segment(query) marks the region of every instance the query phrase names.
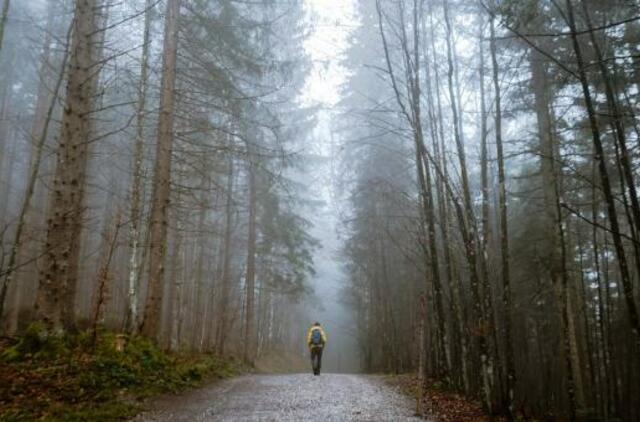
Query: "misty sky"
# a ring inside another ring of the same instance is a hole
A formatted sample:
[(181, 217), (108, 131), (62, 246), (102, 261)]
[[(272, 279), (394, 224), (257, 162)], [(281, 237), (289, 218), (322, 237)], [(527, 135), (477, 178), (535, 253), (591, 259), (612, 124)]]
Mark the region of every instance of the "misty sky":
[(309, 323), (319, 320), (325, 327), (330, 338), (323, 365), (327, 371), (353, 371), (358, 369), (358, 359), (356, 346), (352, 333), (355, 328), (353, 320), (347, 308), (340, 303), (341, 290), (344, 279), (341, 262), (339, 258), (341, 244), (337, 234), (339, 223), (338, 205), (333, 192), (333, 169), (340, 158), (336, 153), (334, 139), (331, 132), (332, 119), (339, 115), (331, 108), (340, 100), (340, 87), (345, 81), (346, 71), (341, 62), (348, 46), (349, 33), (357, 23), (354, 4), (351, 0), (306, 0), (312, 11), (314, 31), (305, 45), (313, 66), (300, 101), (307, 105), (320, 105), (318, 123), (313, 136), (313, 153), (326, 158), (315, 162), (309, 168), (309, 193), (312, 198), (324, 200), (324, 206), (309, 208), (306, 218), (315, 224), (311, 234), (323, 244), (316, 252), (314, 258), (317, 274), (312, 282), (323, 309), (309, 309)]

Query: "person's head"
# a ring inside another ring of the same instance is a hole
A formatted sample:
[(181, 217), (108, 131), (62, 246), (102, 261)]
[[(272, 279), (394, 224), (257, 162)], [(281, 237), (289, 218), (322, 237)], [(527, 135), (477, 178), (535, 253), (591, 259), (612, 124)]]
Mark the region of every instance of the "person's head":
[(317, 321), (312, 325), (316, 326), (320, 326), (321, 324)]

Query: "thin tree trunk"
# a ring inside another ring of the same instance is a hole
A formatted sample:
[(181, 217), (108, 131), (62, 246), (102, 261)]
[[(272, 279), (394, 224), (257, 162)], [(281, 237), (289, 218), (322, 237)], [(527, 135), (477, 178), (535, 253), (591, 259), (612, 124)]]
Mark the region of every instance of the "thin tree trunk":
[(138, 327), (138, 292), (140, 259), (139, 255), (140, 229), (142, 212), (141, 208), (144, 144), (145, 104), (146, 105), (149, 59), (150, 36), (152, 0), (146, 0), (141, 64), (141, 71), (138, 89), (138, 101), (136, 113), (136, 132), (134, 146), (132, 185), (131, 190), (130, 219), (129, 241), (130, 245), (128, 300), (126, 331), (133, 335)]
[(590, 317), (590, 306), (592, 301), (590, 295), (587, 290), (587, 286), (590, 284), (586, 277), (585, 260), (585, 253), (583, 235), (580, 227), (576, 225), (575, 231), (577, 238), (577, 244), (579, 260), (580, 282), (580, 296), (582, 316), (582, 322), (586, 338), (585, 340), (589, 377), (589, 401), (597, 406), (601, 404), (599, 393), (600, 387), (602, 382), (600, 378), (597, 366), (599, 364), (600, 352), (597, 343), (595, 339), (597, 335), (597, 328), (595, 324), (591, 328)]
[[(249, 228), (247, 250), (246, 289), (246, 315), (244, 339), (244, 360), (252, 364), (255, 354), (254, 311), (256, 264), (256, 235), (257, 201), (256, 170), (254, 162), (250, 160), (249, 167)], [(250, 153), (249, 160), (255, 159)]]
[[(447, 75), (448, 89), (453, 120), (453, 129), (460, 169), (462, 197), (465, 210), (463, 222), (464, 227), (459, 228), (467, 233), (464, 235), (465, 251), (469, 267), (469, 272), (473, 303), (474, 317), (477, 322), (475, 331), (478, 348), (481, 358), (481, 362), (487, 362), (488, 351), (485, 332), (486, 324), (485, 311), (480, 291), (480, 282), (478, 274), (477, 251), (476, 241), (477, 233), (469, 182), (461, 117), (459, 113), (459, 95), (454, 78), (457, 79), (454, 60), (453, 31), (449, 10), (448, 0), (442, 1), (446, 32)], [(481, 395), (486, 398), (485, 382), (481, 382)], [(488, 366), (483, 365), (483, 380), (487, 377)]]
[(600, 376), (604, 383), (600, 388), (605, 390), (601, 394), (602, 415), (606, 421), (609, 415), (611, 399), (610, 401), (611, 390), (610, 386), (611, 380), (609, 365), (609, 355), (608, 346), (606, 340), (607, 333), (605, 328), (604, 291), (600, 269), (599, 256), (599, 250), (597, 244), (597, 227), (593, 225), (592, 230), (593, 258), (596, 272), (597, 290), (597, 300), (598, 306), (597, 321), (600, 332), (600, 348), (602, 363), (600, 368), (598, 368)]
[[(633, 171), (627, 146), (626, 133), (623, 124), (622, 114), (619, 107), (617, 98), (610, 73), (598, 42), (591, 22), (591, 18), (588, 7), (584, 0), (580, 0), (581, 2), (587, 28), (601, 75), (601, 79), (605, 88), (605, 95), (607, 100), (607, 104), (611, 114), (611, 121), (620, 152), (620, 162), (622, 169), (623, 176), (629, 191), (628, 193), (631, 201), (631, 208), (636, 231), (640, 231), (640, 203), (638, 199), (636, 184), (634, 178)], [(640, 273), (640, 262), (637, 262), (638, 267), (637, 269)]]
[(6, 159), (6, 147), (10, 145), (9, 140), (9, 110), (13, 95), (13, 85), (14, 75), (16, 71), (15, 61), (16, 53), (9, 49), (11, 53), (6, 60), (8, 63), (8, 70), (4, 76), (0, 84), (0, 178), (3, 178), (3, 184), (0, 188), (0, 224), (6, 225), (7, 221), (5, 209), (9, 201), (9, 185), (8, 180), (11, 176), (11, 172), (7, 172), (5, 168)]
[(217, 326), (216, 341), (216, 349), (220, 354), (224, 353), (225, 344), (229, 318), (229, 310), (231, 290), (231, 241), (233, 226), (233, 204), (234, 172), (233, 157), (229, 156), (229, 169), (227, 177), (227, 197), (225, 214), (226, 216), (223, 252), (223, 261), (222, 282), (219, 306), (219, 322)]
[(598, 163), (599, 170), (603, 192), (607, 206), (607, 211), (619, 268), (623, 294), (627, 308), (627, 314), (635, 343), (640, 346), (640, 320), (633, 293), (633, 286), (628, 266), (626, 254), (622, 240), (621, 231), (616, 208), (615, 201), (608, 172), (605, 155), (591, 92), (585, 69), (581, 46), (578, 39), (573, 7), (571, 0), (566, 0), (567, 14), (571, 37), (578, 67), (578, 72), (590, 124), (595, 151), (595, 159)]
[[(419, 32), (419, 16), (422, 12), (417, 0), (413, 1), (413, 24), (414, 32), (413, 47), (413, 72), (411, 79), (410, 105), (412, 112), (412, 122), (414, 134), (416, 153), (416, 162), (427, 223), (427, 240), (429, 244), (430, 263), (435, 293), (436, 307), (438, 321), (439, 341), (439, 348), (445, 360), (445, 371), (441, 374), (449, 383), (452, 372), (452, 363), (449, 336), (445, 318), (436, 233), (436, 220), (430, 167), (428, 161), (423, 159), (424, 155), (423, 151), (426, 147), (424, 139), (421, 111), (421, 83)], [(411, 69), (410, 54), (404, 33), (404, 26), (402, 22), (404, 45), (407, 69)]]
[(204, 235), (205, 231), (205, 221), (208, 208), (206, 194), (208, 188), (205, 181), (201, 184), (201, 189), (203, 193), (201, 200), (197, 226), (198, 234), (195, 240), (193, 249), (195, 257), (195, 266), (193, 307), (192, 342), (191, 342), (193, 350), (198, 350), (199, 339), (201, 336), (199, 333), (201, 325), (204, 325), (203, 304), (206, 306), (206, 299), (203, 291), (204, 277), (204, 264), (206, 249), (206, 239)]
[(113, 232), (105, 223), (104, 240), (108, 248), (106, 257), (97, 275), (98, 288), (96, 293), (96, 297), (92, 321), (92, 343), (95, 347), (98, 331), (98, 325), (104, 324), (104, 311), (106, 307), (109, 295), (109, 291), (111, 287), (111, 280), (110, 269), (112, 260), (116, 250), (119, 231), (121, 227), (120, 216), (119, 211), (114, 224)]
[(508, 220), (506, 182), (502, 136), (502, 121), (501, 96), (495, 34), (494, 16), (490, 18), (490, 48), (493, 72), (493, 82), (495, 94), (495, 134), (498, 170), (500, 221), (500, 234), (503, 294), (502, 298), (504, 309), (504, 331), (506, 374), (507, 381), (506, 386), (507, 391), (506, 402), (509, 416), (514, 417), (514, 400), (516, 376), (515, 369), (513, 345), (511, 329), (512, 321), (512, 301), (511, 292)]
[[(487, 122), (488, 116), (485, 98), (485, 68), (484, 45), (482, 39), (479, 43), (480, 49), (480, 66), (479, 73), (481, 120), (481, 166), (482, 216), (481, 256), (480, 260), (481, 282), (480, 288), (483, 304), (485, 319), (485, 327), (482, 327), (486, 334), (491, 336), (494, 345), (493, 360), (489, 353), (490, 346), (486, 346), (487, 353), (481, 353), (482, 377), (484, 406), (487, 411), (492, 411), (495, 380), (494, 366), (497, 366), (500, 371), (499, 356), (495, 318), (488, 265), (488, 256), (490, 232), (489, 182), (488, 149), (487, 141), (488, 137)], [(482, 36), (484, 33), (484, 19), (479, 27)]]
[[(469, 366), (468, 334), (465, 328), (465, 312), (463, 307), (461, 278), (457, 273), (454, 277), (453, 270), (452, 243), (449, 231), (451, 226), (449, 216), (448, 203), (444, 192), (443, 181), (437, 178), (435, 183), (443, 250), (445, 283), (449, 288), (452, 299), (453, 311), (452, 315), (454, 331), (451, 336), (453, 343), (454, 337), (453, 333), (457, 334), (460, 345), (459, 362), (463, 388), (465, 392), (470, 393)], [(445, 176), (447, 172), (447, 166), (445, 153), (441, 111), (438, 98), (438, 109), (434, 111), (434, 95), (431, 80), (431, 63), (428, 59), (429, 52), (425, 41), (423, 48), (425, 59), (425, 81), (428, 111), (428, 118), (435, 160), (441, 163)], [(421, 18), (421, 30), (425, 32), (424, 18)], [(434, 62), (435, 73), (438, 73)]]
[(170, 346), (172, 350), (179, 350), (181, 346), (183, 312), (182, 307), (183, 297), (184, 273), (183, 269), (184, 265), (183, 248), (183, 233), (182, 220), (180, 216), (176, 216), (176, 227), (171, 261), (172, 281), (172, 289), (173, 291), (171, 315), (172, 313), (170, 336)]

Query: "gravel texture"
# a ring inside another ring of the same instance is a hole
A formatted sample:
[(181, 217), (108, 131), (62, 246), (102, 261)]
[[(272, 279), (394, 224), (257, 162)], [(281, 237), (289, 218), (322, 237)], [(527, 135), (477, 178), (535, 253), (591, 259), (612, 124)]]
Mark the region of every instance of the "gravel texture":
[(297, 374), (295, 375), (256, 375), (244, 376), (229, 380), (182, 395), (162, 398), (152, 403), (151, 411), (141, 415), (133, 420), (137, 422), (160, 421), (367, 421), (416, 421), (421, 420), (413, 416), (415, 404), (395, 388), (385, 383), (381, 377), (361, 375), (333, 374), (326, 374), (316, 377), (310, 374)]

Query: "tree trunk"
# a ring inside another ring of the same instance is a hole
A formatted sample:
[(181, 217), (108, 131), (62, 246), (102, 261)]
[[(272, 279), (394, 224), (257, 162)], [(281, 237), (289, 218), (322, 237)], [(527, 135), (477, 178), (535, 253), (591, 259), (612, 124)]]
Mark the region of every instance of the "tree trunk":
[(194, 293), (192, 309), (193, 316), (192, 333), (191, 343), (193, 350), (199, 350), (199, 343), (202, 336), (201, 332), (201, 328), (204, 324), (205, 311), (202, 307), (206, 307), (206, 298), (204, 294), (204, 265), (206, 250), (205, 222), (208, 208), (207, 203), (207, 197), (208, 187), (205, 179), (201, 185), (200, 189), (203, 193), (198, 214), (197, 231), (198, 229), (194, 243), (193, 252), (195, 256), (195, 269), (193, 294)]
[[(476, 337), (479, 353), (481, 357), (481, 362), (487, 362), (488, 352), (485, 332), (486, 324), (485, 311), (481, 295), (477, 264), (477, 248), (476, 244), (477, 232), (469, 182), (461, 117), (459, 113), (459, 92), (453, 77), (457, 78), (457, 73), (455, 67), (455, 62), (452, 25), (449, 13), (449, 5), (447, 1), (442, 0), (446, 32), (447, 76), (448, 87), (453, 123), (453, 129), (460, 169), (462, 198), (465, 211), (460, 229), (464, 231), (463, 237), (465, 245), (465, 251), (468, 264), (473, 305), (473, 316), (477, 322), (473, 331)], [(485, 383), (481, 383), (482, 397), (487, 396), (484, 391)], [(485, 364), (483, 376), (486, 380), (488, 368)]]
[[(246, 362), (252, 363), (255, 355), (254, 311), (256, 264), (256, 227), (257, 201), (256, 170), (254, 162), (250, 160), (249, 167), (249, 225), (247, 257), (246, 282), (246, 315), (244, 339), (244, 358)], [(249, 155), (249, 160), (256, 159), (251, 155)]]
[[(488, 149), (487, 140), (488, 136), (487, 123), (488, 116), (485, 97), (485, 57), (483, 40), (479, 41), (480, 49), (480, 64), (479, 73), (481, 120), (481, 168), (482, 214), (481, 259), (480, 257), (481, 284), (480, 288), (483, 304), (485, 319), (485, 325), (482, 329), (484, 333), (490, 335), (493, 341), (493, 360), (489, 353), (490, 346), (485, 346), (485, 353), (481, 350), (482, 381), (483, 401), (486, 411), (492, 411), (495, 379), (494, 366), (500, 371), (502, 370), (499, 364), (499, 354), (494, 311), (488, 265), (488, 256), (490, 232), (489, 182)], [(484, 33), (484, 19), (479, 27), (482, 36)]]
[(7, 172), (5, 168), (6, 161), (6, 148), (11, 145), (9, 141), (9, 110), (13, 95), (13, 89), (14, 75), (16, 71), (15, 60), (16, 55), (13, 50), (9, 50), (11, 54), (7, 57), (8, 67), (7, 75), (3, 75), (3, 79), (0, 83), (0, 172), (0, 176), (4, 181), (4, 186), (0, 186), (0, 225), (4, 226), (7, 225), (7, 221), (5, 209), (9, 200), (9, 187), (8, 180), (11, 176), (11, 172)]
[(178, 41), (179, 13), (181, 0), (169, 0), (167, 4), (163, 53), (163, 67), (161, 84), (160, 115), (157, 142), (150, 216), (150, 245), (149, 281), (144, 316), (140, 330), (146, 336), (153, 338), (158, 336), (163, 287), (168, 220), (167, 216), (170, 203), (171, 181), (171, 170), (173, 135), (176, 68)]
[(113, 230), (109, 226), (106, 222), (103, 235), (106, 248), (107, 247), (106, 256), (97, 274), (97, 282), (98, 284), (96, 293), (92, 319), (92, 343), (95, 347), (98, 331), (98, 326), (104, 324), (104, 311), (108, 302), (112, 279), (110, 272), (111, 263), (117, 248), (117, 243), (119, 231), (121, 227), (120, 214), (118, 211), (115, 221)]
[[(397, 102), (413, 132), (417, 172), (422, 206), (423, 218), (427, 221), (426, 240), (428, 245), (426, 258), (431, 272), (435, 298), (438, 333), (437, 343), (440, 358), (445, 360), (439, 364), (439, 376), (447, 382), (451, 379), (451, 356), (445, 320), (435, 226), (435, 214), (430, 172), (428, 161), (424, 159), (426, 153), (421, 116), (421, 105), (419, 39), (418, 26), (420, 9), (416, 0), (413, 4), (413, 26), (414, 32), (413, 51), (410, 51), (405, 30), (404, 19), (404, 10), (400, 6), (400, 26), (405, 70), (408, 76), (408, 94), (409, 106), (405, 105), (395, 78), (384, 28), (382, 7), (378, 0), (376, 6), (387, 67), (391, 79)], [(413, 55), (413, 64), (410, 60)]]
[(514, 394), (516, 378), (512, 337), (511, 331), (512, 317), (512, 304), (510, 278), (508, 218), (506, 184), (501, 124), (502, 125), (501, 97), (495, 33), (494, 19), (492, 15), (490, 22), (490, 46), (493, 74), (493, 80), (495, 95), (495, 134), (498, 170), (500, 221), (500, 234), (503, 294), (504, 318), (504, 331), (506, 375), (507, 380), (506, 385), (507, 390), (505, 398), (509, 416), (514, 417)]
[[(453, 343), (456, 333), (460, 344), (459, 363), (462, 388), (466, 392), (470, 392), (469, 371), (469, 365), (468, 334), (466, 330), (466, 322), (465, 311), (463, 306), (461, 278), (458, 274), (453, 275), (454, 258), (452, 252), (452, 244), (450, 234), (450, 223), (448, 202), (444, 190), (444, 184), (441, 178), (436, 178), (435, 184), (441, 233), (444, 264), (444, 280), (449, 289), (453, 307), (452, 317), (454, 330), (451, 337)], [(432, 64), (428, 59), (428, 50), (425, 44), (425, 67), (425, 79), (428, 113), (428, 118), (435, 160), (440, 163), (447, 178), (447, 164), (439, 94), (439, 86), (436, 87), (438, 97), (434, 97), (431, 80), (431, 68)], [(424, 17), (421, 21), (421, 30), (425, 30)], [(437, 99), (437, 109), (434, 109), (434, 98)], [(437, 85), (437, 68), (434, 64)]]
[(421, 68), (419, 24), (422, 20), (422, 4), (419, 5), (418, 0), (413, 0), (413, 67), (409, 58), (410, 52), (406, 40), (404, 21), (402, 22), (406, 64), (407, 69), (414, 69), (410, 79), (411, 85), (410, 97), (416, 153), (416, 162), (425, 211), (424, 216), (427, 220), (427, 239), (429, 246), (431, 269), (435, 294), (438, 330), (439, 349), (444, 355), (445, 370), (441, 374), (446, 382), (451, 382), (452, 371), (453, 367), (451, 355), (450, 337), (448, 331), (444, 309), (441, 277), (437, 243), (435, 208), (431, 172), (428, 160), (424, 160), (426, 147), (422, 122), (421, 99), (422, 95), (421, 84)]
[(565, 244), (563, 224), (560, 212), (560, 196), (561, 189), (557, 167), (559, 158), (555, 154), (556, 148), (554, 144), (553, 127), (549, 81), (545, 69), (545, 59), (538, 51), (531, 51), (530, 64), (537, 120), (540, 154), (540, 164), (545, 207), (546, 230), (550, 245), (546, 248), (550, 282), (554, 290), (562, 328), (562, 337), (566, 355), (567, 385), (567, 393), (570, 400), (570, 414), (575, 414), (576, 401), (575, 396), (579, 398), (578, 402), (582, 403), (581, 397), (582, 385), (579, 369), (577, 346), (573, 316), (570, 307), (570, 297), (567, 286), (568, 275), (564, 258), (566, 248)]
[(585, 69), (581, 46), (578, 39), (573, 7), (571, 0), (566, 0), (568, 24), (570, 29), (571, 37), (578, 67), (578, 74), (582, 89), (589, 120), (595, 151), (595, 159), (598, 163), (598, 167), (604, 196), (607, 207), (607, 212), (619, 268), (623, 294), (627, 308), (627, 315), (636, 345), (640, 345), (640, 320), (633, 293), (633, 286), (628, 266), (626, 254), (622, 240), (621, 231), (615, 204), (615, 199), (610, 182), (605, 155), (595, 109), (593, 103), (591, 91)]
[(217, 326), (216, 339), (216, 349), (220, 354), (224, 353), (225, 344), (229, 318), (229, 310), (231, 291), (231, 241), (233, 226), (233, 204), (234, 172), (233, 157), (229, 156), (229, 169), (227, 177), (227, 197), (225, 215), (226, 219), (223, 250), (223, 267), (221, 285), (221, 291), (218, 309), (219, 315), (219, 321)]
[(128, 300), (126, 331), (133, 335), (138, 327), (138, 294), (140, 258), (139, 253), (140, 231), (142, 211), (141, 206), (143, 166), (144, 141), (145, 108), (147, 93), (151, 19), (150, 12), (153, 6), (152, 0), (145, 0), (145, 15), (140, 78), (138, 88), (138, 102), (136, 114), (136, 131), (132, 164), (133, 170), (131, 192), (129, 240), (130, 246)]
[(58, 331), (62, 329), (71, 330), (75, 328), (74, 315), (80, 242), (84, 211), (84, 202), (89, 140), (92, 132), (90, 114), (93, 108), (97, 75), (93, 68), (95, 41), (98, 8), (95, 0), (76, 0), (73, 35), (71, 43), (71, 58), (62, 128), (57, 154), (57, 160), (49, 215), (44, 259), (37, 299), (37, 316), (51, 329)]
[[(49, 35), (46, 39), (41, 61), (40, 72), (42, 78), (39, 85), (36, 113), (31, 130), (31, 139), (35, 144), (32, 150), (32, 156), (24, 195), (18, 218), (16, 229), (2, 286), (0, 290), (0, 320), (2, 317), (7, 291), (11, 284), (17, 270), (17, 260), (22, 256), (22, 237), (29, 220), (32, 199), (34, 195), (43, 153), (44, 146), (48, 137), (49, 128), (59, 91), (65, 76), (68, 50), (64, 52), (59, 72), (52, 92), (49, 91), (46, 71), (50, 56), (51, 39)], [(17, 309), (20, 303), (15, 303), (13, 315), (9, 318), (15, 320), (9, 324), (14, 328), (17, 321)], [(71, 31), (74, 25), (71, 25), (67, 34), (67, 46), (71, 38)], [(51, 18), (47, 26), (49, 32), (52, 28)]]
[(173, 243), (173, 248), (171, 260), (172, 284), (171, 322), (170, 335), (170, 348), (175, 351), (180, 349), (181, 345), (183, 314), (183, 296), (184, 274), (184, 268), (185, 260), (183, 256), (183, 230), (180, 216), (177, 216), (175, 235)]

